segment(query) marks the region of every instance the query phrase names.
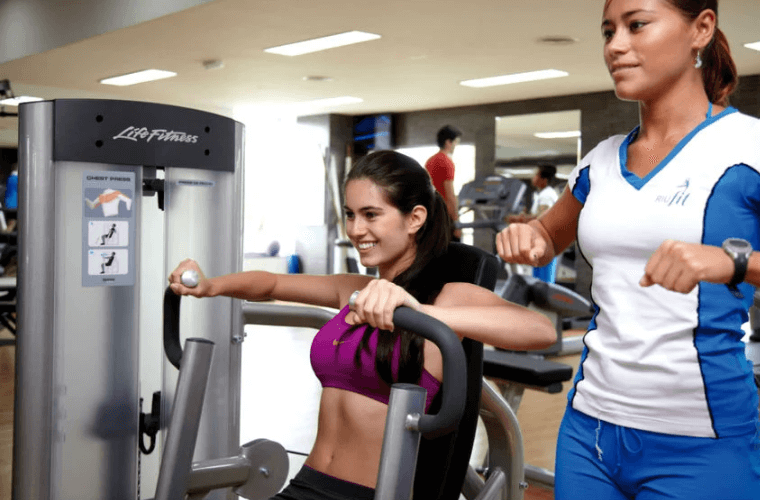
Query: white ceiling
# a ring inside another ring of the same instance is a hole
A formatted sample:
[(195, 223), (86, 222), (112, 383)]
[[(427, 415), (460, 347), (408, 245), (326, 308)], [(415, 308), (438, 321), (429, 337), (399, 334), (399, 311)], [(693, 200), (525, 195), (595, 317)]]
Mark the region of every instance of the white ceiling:
[[(48, 99), (71, 97), (96, 97), (154, 101), (201, 109), (231, 116), (237, 106), (273, 107), (296, 106), (301, 114), (332, 113), (359, 114), (383, 111), (398, 112), (517, 100), (613, 89), (603, 61), (600, 28), (602, 0), (386, 0), (380, 3), (357, 0), (215, 0), (189, 9), (0, 65), (0, 79), (10, 79), (15, 95), (29, 94)], [(760, 0), (720, 0), (719, 24), (728, 36), (740, 75), (760, 74), (760, 52), (749, 50), (742, 44), (760, 41)], [(265, 53), (264, 48), (356, 29), (381, 34), (382, 39), (292, 58)], [(568, 71), (571, 76), (552, 80), (481, 89), (459, 86), (461, 80), (550, 68)], [(103, 78), (150, 67), (178, 72), (178, 77), (127, 87), (107, 87), (97, 82)], [(363, 103), (330, 108), (297, 105), (310, 100), (347, 95), (362, 98)], [(0, 117), (0, 143), (7, 142), (8, 132), (15, 134), (16, 119)], [(564, 36), (578, 39), (574, 45), (554, 46), (538, 43), (538, 38)], [(202, 62), (213, 58), (224, 62), (222, 69), (205, 70)], [(332, 77), (332, 81), (314, 82), (302, 80), (309, 75)]]

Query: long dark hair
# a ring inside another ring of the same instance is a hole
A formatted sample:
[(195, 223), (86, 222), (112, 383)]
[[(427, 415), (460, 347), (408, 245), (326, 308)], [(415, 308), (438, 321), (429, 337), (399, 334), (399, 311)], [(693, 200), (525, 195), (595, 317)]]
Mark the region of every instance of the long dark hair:
[(679, 10), (688, 20), (693, 21), (705, 10), (712, 10), (716, 16), (716, 24), (714, 37), (704, 49), (701, 55), (703, 62), (702, 73), (704, 88), (710, 102), (723, 106), (729, 106), (728, 97), (736, 88), (738, 81), (738, 73), (732, 57), (728, 41), (724, 33), (717, 27), (718, 5), (718, 0), (667, 0), (670, 4)]
[[(443, 199), (433, 186), (428, 172), (414, 159), (394, 151), (387, 150), (372, 153), (360, 159), (348, 173), (345, 184), (355, 180), (368, 179), (381, 188), (387, 201), (405, 215), (409, 215), (416, 206), (421, 205), (427, 210), (427, 219), (415, 235), (417, 249), (414, 260), (410, 266), (393, 279), (393, 283), (403, 288), (421, 303), (430, 304), (435, 300), (444, 284), (440, 279), (440, 273), (433, 270), (429, 263), (446, 252), (452, 232), (452, 222)], [(397, 328), (392, 332), (380, 329), (375, 364), (378, 374), (386, 383), (402, 382), (417, 383), (420, 379), (424, 362), (423, 338)], [(401, 348), (397, 381), (393, 377), (391, 365), (394, 345), (400, 336)], [(367, 329), (355, 354), (355, 363), (359, 363), (361, 350), (369, 348), (369, 338), (374, 330)]]

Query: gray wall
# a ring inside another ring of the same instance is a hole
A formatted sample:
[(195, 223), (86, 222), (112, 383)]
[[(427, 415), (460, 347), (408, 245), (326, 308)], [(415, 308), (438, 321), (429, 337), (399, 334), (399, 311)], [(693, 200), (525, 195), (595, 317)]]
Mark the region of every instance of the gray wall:
[(210, 0), (141, 0), (128, 2), (120, 0), (2, 0), (0, 4), (0, 63), (47, 51), (61, 46), (108, 32), (134, 25), (205, 3)]

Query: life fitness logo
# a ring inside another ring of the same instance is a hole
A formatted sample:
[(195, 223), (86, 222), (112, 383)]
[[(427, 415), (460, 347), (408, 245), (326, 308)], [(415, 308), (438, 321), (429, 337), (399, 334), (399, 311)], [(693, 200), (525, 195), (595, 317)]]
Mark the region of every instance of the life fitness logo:
[(154, 129), (150, 130), (145, 127), (137, 128), (139, 127), (130, 126), (112, 138), (115, 140), (122, 139), (130, 140), (136, 142), (143, 140), (148, 143), (154, 140), (164, 142), (175, 142), (193, 144), (198, 142), (198, 135), (190, 135), (184, 132), (164, 129)]

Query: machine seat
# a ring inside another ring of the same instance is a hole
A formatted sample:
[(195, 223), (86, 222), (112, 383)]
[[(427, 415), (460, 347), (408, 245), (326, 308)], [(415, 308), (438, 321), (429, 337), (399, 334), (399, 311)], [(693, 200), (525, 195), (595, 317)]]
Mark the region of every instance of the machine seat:
[(552, 393), (561, 391), (561, 383), (571, 379), (573, 371), (572, 367), (564, 364), (551, 361), (533, 356), (528, 353), (522, 353), (498, 350), (484, 350), (484, 361), (483, 366), (484, 376), (488, 377), (546, 389)]

